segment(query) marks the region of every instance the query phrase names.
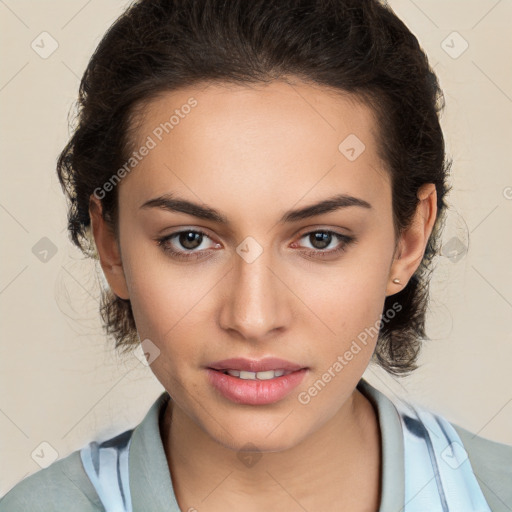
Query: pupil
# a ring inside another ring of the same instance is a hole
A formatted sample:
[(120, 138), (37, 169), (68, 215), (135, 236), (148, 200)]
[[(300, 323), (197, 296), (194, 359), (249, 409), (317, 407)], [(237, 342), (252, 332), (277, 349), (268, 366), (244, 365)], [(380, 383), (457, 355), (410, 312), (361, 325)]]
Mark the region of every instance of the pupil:
[[(318, 249), (322, 249), (326, 247), (330, 244), (332, 237), (333, 236), (329, 233), (325, 232), (317, 232), (309, 236), (313, 238), (312, 243), (313, 246)], [(320, 246), (314, 245), (319, 242)]]

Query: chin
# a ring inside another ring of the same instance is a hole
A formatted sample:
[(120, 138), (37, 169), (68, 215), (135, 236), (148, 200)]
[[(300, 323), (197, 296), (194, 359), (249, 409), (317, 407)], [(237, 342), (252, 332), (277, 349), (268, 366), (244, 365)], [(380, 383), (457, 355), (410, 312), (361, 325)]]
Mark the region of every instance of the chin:
[(238, 452), (255, 452), (262, 453), (281, 452), (292, 448), (301, 442), (301, 440), (308, 434), (295, 431), (296, 425), (294, 425), (294, 430), (286, 429), (281, 425), (276, 428), (279, 422), (265, 423), (260, 426), (254, 425), (254, 422), (240, 422), (235, 428), (223, 429), (214, 433), (210, 431), (210, 436), (218, 443), (229, 449)]

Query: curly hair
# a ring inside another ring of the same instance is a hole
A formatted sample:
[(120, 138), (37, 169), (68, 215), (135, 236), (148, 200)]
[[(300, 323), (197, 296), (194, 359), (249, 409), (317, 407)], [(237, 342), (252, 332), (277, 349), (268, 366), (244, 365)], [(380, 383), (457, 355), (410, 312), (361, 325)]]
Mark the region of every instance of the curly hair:
[[(410, 225), (418, 203), (417, 192), (423, 184), (434, 183), (437, 191), (437, 217), (420, 265), (405, 287), (385, 300), (384, 311), (390, 311), (398, 303), (400, 312), (382, 323), (372, 360), (393, 375), (402, 376), (415, 370), (422, 343), (426, 339), (425, 322), (433, 257), (437, 254), (448, 186), (446, 182), (451, 163), (445, 156), (445, 144), (438, 117), (444, 106), (444, 97), (437, 78), (416, 38), (388, 6), (376, 0), (140, 0), (133, 3), (111, 26), (92, 55), (81, 81), (73, 134), (58, 158), (57, 169), (59, 180), (68, 200), (68, 230), (72, 241), (86, 256), (97, 258), (90, 230), (89, 197), (120, 168), (132, 150), (133, 119), (144, 104), (162, 93), (202, 83), (218, 82), (239, 84), (266, 83), (291, 76), (305, 81), (356, 95), (372, 108), (378, 122), (378, 152), (391, 177), (393, 222), (397, 236)], [(128, 350), (139, 342), (130, 302), (105, 289), (102, 293), (100, 310), (106, 335), (113, 335), (116, 349)], [(118, 236), (117, 186), (101, 198), (103, 219)]]

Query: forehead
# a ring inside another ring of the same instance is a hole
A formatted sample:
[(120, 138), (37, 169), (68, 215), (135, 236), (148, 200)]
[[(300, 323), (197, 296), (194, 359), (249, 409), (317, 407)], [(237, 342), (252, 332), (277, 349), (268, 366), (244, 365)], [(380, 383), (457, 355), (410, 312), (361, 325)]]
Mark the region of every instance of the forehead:
[(275, 81), (264, 85), (204, 84), (163, 93), (140, 108), (133, 127), (133, 149), (137, 151), (145, 145), (151, 148), (122, 183), (126, 195), (140, 204), (151, 197), (179, 189), (190, 197), (206, 202), (216, 202), (221, 191), (224, 199), (231, 195), (245, 198), (245, 206), (262, 204), (262, 195), (274, 204), (290, 204), (303, 198), (306, 203), (334, 191), (356, 195), (368, 200), (382, 194), (383, 186), (389, 186), (387, 173), (377, 151), (377, 126), (373, 111), (356, 96), (316, 85)]

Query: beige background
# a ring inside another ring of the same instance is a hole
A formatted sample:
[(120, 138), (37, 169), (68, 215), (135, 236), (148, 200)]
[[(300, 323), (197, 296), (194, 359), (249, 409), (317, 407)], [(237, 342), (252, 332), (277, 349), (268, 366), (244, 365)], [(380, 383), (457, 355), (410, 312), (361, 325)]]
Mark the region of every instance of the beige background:
[[(40, 2), (24, 0), (0, 0), (1, 68), (0, 86), (1, 154), (0, 218), (2, 234), (2, 262), (0, 270), (0, 304), (2, 319), (0, 373), (0, 496), (25, 476), (41, 468), (31, 454), (44, 452), (47, 462), (54, 456), (63, 457), (93, 439), (103, 439), (137, 425), (162, 389), (148, 368), (133, 357), (117, 357), (101, 330), (98, 311), (98, 282), (94, 264), (85, 260), (66, 237), (66, 205), (55, 172), (55, 159), (68, 138), (67, 116), (77, 94), (79, 79), (89, 58), (104, 32), (127, 4), (116, 0), (67, 0)], [(411, 377), (398, 381), (371, 367), (364, 376), (390, 397), (395, 393), (426, 406), (483, 437), (512, 444), (512, 332), (510, 324), (512, 317), (512, 156), (512, 68), (510, 64), (512, 5), (511, 0), (395, 0), (388, 2), (419, 39), (439, 75), (447, 103), (442, 122), (450, 155), (454, 158), (451, 209), (443, 242), (456, 238), (469, 250), (460, 258), (440, 257), (433, 283), (429, 331), (433, 340), (426, 345), (421, 359), (422, 367)], [(58, 251), (43, 263), (32, 250), (46, 236)], [(30, 46), (34, 40), (39, 53), (51, 51), (52, 37), (59, 47), (44, 59)]]

